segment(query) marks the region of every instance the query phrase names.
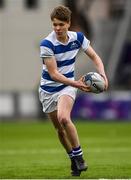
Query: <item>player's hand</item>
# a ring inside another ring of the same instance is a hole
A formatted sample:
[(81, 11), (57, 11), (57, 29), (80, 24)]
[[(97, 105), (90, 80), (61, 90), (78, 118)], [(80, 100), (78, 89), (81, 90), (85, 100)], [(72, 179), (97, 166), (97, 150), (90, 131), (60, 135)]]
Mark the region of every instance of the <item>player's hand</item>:
[(108, 88), (108, 80), (106, 76), (107, 75), (100, 74), (103, 78), (105, 81), (105, 90), (104, 88), (105, 92)]
[(91, 92), (91, 91), (90, 87), (85, 84), (84, 81), (84, 76), (83, 76), (78, 80), (79, 86), (78, 88), (83, 91), (86, 92)]

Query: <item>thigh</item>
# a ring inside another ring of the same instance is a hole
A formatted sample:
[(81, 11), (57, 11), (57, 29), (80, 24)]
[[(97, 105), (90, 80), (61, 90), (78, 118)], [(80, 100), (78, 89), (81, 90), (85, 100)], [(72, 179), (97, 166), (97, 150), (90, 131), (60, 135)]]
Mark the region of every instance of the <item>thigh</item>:
[(57, 111), (58, 111), (57, 114), (58, 116), (62, 116), (68, 118), (66, 119), (70, 119), (70, 115), (73, 107), (74, 101), (72, 97), (68, 95), (65, 94), (65, 95), (60, 96), (58, 100)]

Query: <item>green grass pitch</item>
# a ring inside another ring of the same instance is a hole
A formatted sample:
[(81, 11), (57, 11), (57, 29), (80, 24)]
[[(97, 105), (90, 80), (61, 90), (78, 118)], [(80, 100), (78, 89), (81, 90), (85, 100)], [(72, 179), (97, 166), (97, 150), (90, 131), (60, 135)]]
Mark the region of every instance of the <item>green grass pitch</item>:
[[(70, 175), (70, 162), (64, 150), (58, 141), (56, 133), (51, 123), (49, 122), (40, 122), (36, 121), (32, 122), (25, 122), (5, 123), (0, 122), (0, 179), (24, 179), (73, 179)], [(112, 179), (117, 178), (123, 179), (124, 178), (131, 179), (131, 123), (105, 122), (85, 122), (75, 121), (82, 147), (84, 152), (84, 156), (89, 165), (88, 171), (82, 173), (79, 179), (89, 179), (108, 178)]]

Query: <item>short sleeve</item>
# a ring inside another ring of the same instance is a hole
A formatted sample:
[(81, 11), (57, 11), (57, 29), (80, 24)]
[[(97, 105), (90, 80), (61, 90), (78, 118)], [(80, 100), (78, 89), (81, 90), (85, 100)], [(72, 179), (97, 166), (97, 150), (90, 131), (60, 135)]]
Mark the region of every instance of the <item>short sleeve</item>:
[(77, 32), (77, 39), (80, 43), (83, 50), (84, 51), (86, 51), (88, 49), (90, 42), (84, 35), (82, 32)]
[(82, 48), (85, 52), (87, 50), (90, 44), (90, 42), (84, 35), (84, 39), (82, 44)]
[(41, 58), (45, 57), (49, 57), (54, 56), (54, 48), (53, 44), (49, 41), (47, 40), (43, 40), (40, 44), (40, 56)]
[(40, 46), (40, 56), (41, 58), (45, 57), (49, 57), (54, 56), (54, 54), (52, 50), (46, 47), (42, 46)]

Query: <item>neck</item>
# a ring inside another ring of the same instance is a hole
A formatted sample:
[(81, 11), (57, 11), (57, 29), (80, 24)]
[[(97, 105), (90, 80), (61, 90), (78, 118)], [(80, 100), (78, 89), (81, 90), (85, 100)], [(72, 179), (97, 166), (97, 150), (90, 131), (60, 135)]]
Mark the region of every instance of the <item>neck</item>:
[(69, 38), (68, 39), (68, 35), (61, 37), (57, 37), (58, 41), (59, 41), (63, 43), (67, 43)]

